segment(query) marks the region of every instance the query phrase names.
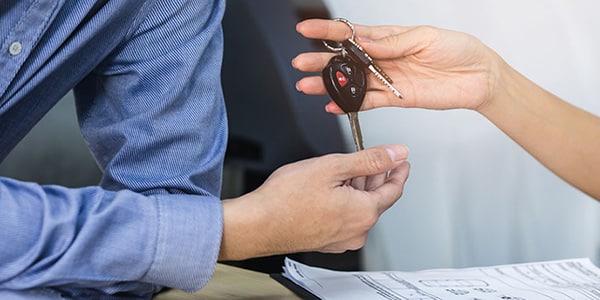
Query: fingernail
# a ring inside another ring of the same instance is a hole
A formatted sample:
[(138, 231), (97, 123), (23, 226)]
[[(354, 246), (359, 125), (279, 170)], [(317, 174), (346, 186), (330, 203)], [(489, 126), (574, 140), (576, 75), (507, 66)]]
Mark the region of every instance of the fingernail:
[(295, 88), (298, 92), (302, 92), (302, 91), (299, 86), (299, 82), (297, 82), (296, 81)]
[(408, 147), (404, 145), (389, 145), (385, 147), (385, 148), (392, 161), (401, 161), (406, 160), (407, 156), (408, 158), (409, 151)]

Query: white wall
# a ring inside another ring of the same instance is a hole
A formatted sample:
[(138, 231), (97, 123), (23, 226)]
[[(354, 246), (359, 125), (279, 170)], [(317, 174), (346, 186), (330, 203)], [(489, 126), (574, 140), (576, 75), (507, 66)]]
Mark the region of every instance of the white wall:
[[(590, 257), (598, 263), (600, 204), (560, 180), (477, 113), (462, 110), (437, 112), (414, 109), (382, 109), (360, 114), (366, 146), (390, 143), (406, 143), (411, 149), (412, 172), (403, 197), (380, 221), (372, 231), (364, 253), (367, 268), (409, 270), (446, 267), (460, 267), (575, 257)], [(325, 0), (333, 16), (346, 18), (355, 23), (412, 25), (425, 24), (468, 32), (478, 37), (498, 52), (519, 71), (560, 97), (596, 114), (600, 114), (600, 26), (600, 2), (589, 0), (506, 0), (502, 1), (460, 0), (384, 0), (368, 1), (346, 0)], [(346, 117), (339, 120), (346, 126)]]

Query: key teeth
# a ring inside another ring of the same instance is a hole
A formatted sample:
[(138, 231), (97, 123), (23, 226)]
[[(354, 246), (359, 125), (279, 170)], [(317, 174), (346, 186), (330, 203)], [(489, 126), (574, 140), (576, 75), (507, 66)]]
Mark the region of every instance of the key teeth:
[(401, 99), (403, 99), (403, 97), (397, 89), (391, 85), (391, 81), (386, 80), (382, 74), (377, 72), (373, 72), (374, 75), (387, 87), (392, 91), (394, 95)]
[(385, 78), (390, 84), (394, 82), (393, 81), (378, 65), (374, 64), (373, 63), (373, 67), (379, 72), (381, 76)]
[[(393, 80), (382, 70), (380, 66), (376, 64), (372, 58), (369, 55), (356, 41), (351, 38), (346, 41), (351, 44), (357, 49), (359, 50), (363, 57), (367, 59), (369, 63), (363, 61), (359, 58), (355, 58), (355, 60), (358, 60), (357, 63), (365, 64), (370, 71), (386, 86), (395, 94), (398, 98), (403, 99), (402, 95), (392, 86)], [(344, 48), (342, 51), (342, 55), (344, 56), (350, 53)], [(353, 57), (357, 54), (353, 54), (355, 55), (352, 55)]]

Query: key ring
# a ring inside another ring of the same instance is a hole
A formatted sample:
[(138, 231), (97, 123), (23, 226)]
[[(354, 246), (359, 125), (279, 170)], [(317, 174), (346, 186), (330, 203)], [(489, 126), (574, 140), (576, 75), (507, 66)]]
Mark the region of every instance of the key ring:
[[(323, 44), (330, 50), (334, 52), (339, 52), (344, 53), (345, 49), (339, 42), (337, 43), (336, 47), (330, 45), (328, 41), (324, 40), (322, 40)], [(355, 31), (354, 27), (352, 23), (346, 19), (342, 18), (335, 18), (334, 21), (337, 21), (345, 23), (351, 30), (353, 35), (349, 38), (353, 40), (355, 36)]]

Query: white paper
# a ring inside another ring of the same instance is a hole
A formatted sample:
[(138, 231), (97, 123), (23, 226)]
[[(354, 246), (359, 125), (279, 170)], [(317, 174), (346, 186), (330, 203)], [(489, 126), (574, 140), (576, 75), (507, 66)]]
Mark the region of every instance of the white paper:
[(414, 272), (385, 271), (379, 272), (350, 272), (336, 271), (308, 266), (286, 258), (283, 275), (321, 299), (376, 299), (391, 300), (467, 299), (471, 300), (486, 299), (515, 300), (548, 299), (600, 299), (600, 270), (587, 258), (485, 267), (458, 269), (437, 269)]

